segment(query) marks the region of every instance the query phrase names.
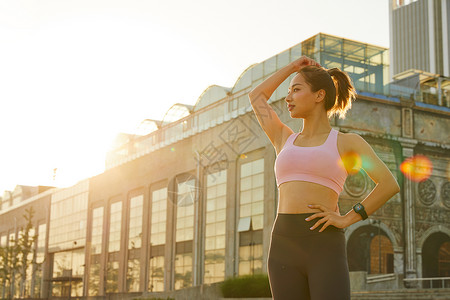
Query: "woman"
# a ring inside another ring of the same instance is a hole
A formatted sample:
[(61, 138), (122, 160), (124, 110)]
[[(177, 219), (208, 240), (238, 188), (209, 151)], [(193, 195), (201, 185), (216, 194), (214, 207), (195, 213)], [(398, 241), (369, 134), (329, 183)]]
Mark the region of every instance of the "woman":
[[(329, 118), (337, 113), (343, 118), (356, 94), (348, 75), (336, 68), (327, 70), (310, 58), (304, 56), (279, 70), (253, 89), (249, 94), (250, 102), (260, 124), (276, 150), (275, 172), (279, 194), (277, 217), (273, 225), (268, 260), (269, 281), (274, 299), (350, 300), (349, 275), (343, 229), (373, 213), (395, 194), (399, 192), (399, 186), (386, 165), (380, 160), (367, 142), (357, 134), (339, 132), (330, 126)], [(366, 172), (377, 185), (362, 202), (355, 205), (351, 210), (341, 217), (338, 207), (338, 198), (347, 176), (355, 172), (355, 168), (343, 159), (349, 153), (363, 158)], [(303, 118), (303, 129), (298, 133), (294, 133), (292, 129), (282, 123), (267, 101), (279, 85), (294, 72), (298, 72), (291, 81), (286, 101), (291, 118)]]

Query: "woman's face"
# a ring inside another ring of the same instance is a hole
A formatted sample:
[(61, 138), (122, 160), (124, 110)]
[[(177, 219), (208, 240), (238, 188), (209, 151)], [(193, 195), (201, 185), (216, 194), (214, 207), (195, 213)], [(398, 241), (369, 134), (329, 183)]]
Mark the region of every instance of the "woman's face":
[(292, 118), (304, 118), (311, 114), (314, 109), (316, 108), (318, 103), (317, 98), (319, 91), (315, 92), (311, 92), (311, 86), (306, 82), (304, 78), (301, 74), (297, 74), (291, 81), (290, 86), (288, 90), (288, 94), (285, 99), (287, 103), (288, 109)]

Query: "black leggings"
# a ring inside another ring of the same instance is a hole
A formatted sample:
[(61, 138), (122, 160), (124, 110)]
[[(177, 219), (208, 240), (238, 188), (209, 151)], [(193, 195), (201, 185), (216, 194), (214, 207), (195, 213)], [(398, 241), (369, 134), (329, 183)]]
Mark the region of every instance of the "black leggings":
[(319, 232), (321, 225), (313, 230), (308, 229), (315, 224), (320, 218), (314, 219), (308, 222), (304, 219), (314, 213), (292, 214), (284, 214), (278, 213), (272, 231), (268, 260), (268, 273), (273, 299), (278, 300), (287, 300), (291, 299), (306, 300), (350, 300), (350, 284), (344, 233), (343, 229), (332, 226), (328, 226), (323, 232)]

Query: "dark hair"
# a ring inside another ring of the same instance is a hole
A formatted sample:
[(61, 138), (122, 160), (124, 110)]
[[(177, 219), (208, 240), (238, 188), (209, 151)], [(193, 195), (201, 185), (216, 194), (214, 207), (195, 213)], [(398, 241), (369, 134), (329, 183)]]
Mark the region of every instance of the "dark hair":
[(316, 66), (308, 66), (301, 69), (298, 73), (302, 75), (307, 83), (311, 86), (311, 90), (315, 92), (321, 89), (325, 90), (325, 97), (324, 101), (325, 109), (329, 118), (336, 114), (338, 114), (341, 119), (345, 118), (346, 111), (351, 108), (352, 102), (356, 97), (356, 91), (349, 76), (344, 72), (337, 68), (328, 69)]

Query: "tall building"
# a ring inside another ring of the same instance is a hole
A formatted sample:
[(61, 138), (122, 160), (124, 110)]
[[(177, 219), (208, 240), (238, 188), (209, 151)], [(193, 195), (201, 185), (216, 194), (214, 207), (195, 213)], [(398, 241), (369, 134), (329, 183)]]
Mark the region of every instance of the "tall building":
[(391, 77), (395, 79), (397, 74), (413, 69), (419, 70), (434, 74), (438, 74), (446, 77), (450, 77), (450, 7), (450, 0), (389, 0), (390, 4), (390, 37), (391, 67)]

